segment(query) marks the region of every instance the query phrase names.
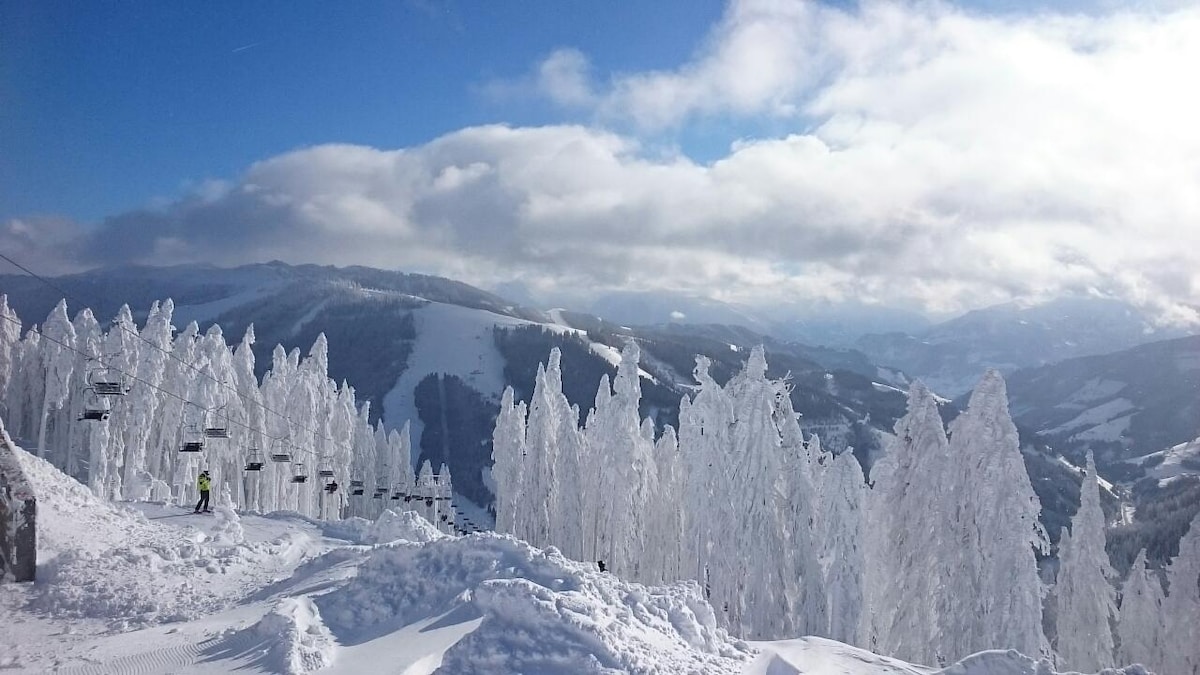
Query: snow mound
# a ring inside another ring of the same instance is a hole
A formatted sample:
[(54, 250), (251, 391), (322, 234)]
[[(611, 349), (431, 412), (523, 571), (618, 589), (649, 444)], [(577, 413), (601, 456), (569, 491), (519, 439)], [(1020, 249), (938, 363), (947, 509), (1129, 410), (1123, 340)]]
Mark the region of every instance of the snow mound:
[(369, 543), (384, 544), (401, 540), (421, 543), (434, 541), (448, 537), (440, 531), (433, 524), (415, 512), (407, 511), (398, 513), (389, 509), (385, 509), (367, 531), (365, 541)]
[(97, 554), (131, 540), (149, 540), (170, 538), (170, 529), (149, 521), (140, 513), (97, 498), (87, 488), (46, 461), (14, 445), (10, 445), (14, 455), (37, 499), (37, 545), (39, 567), (64, 552)]
[[(977, 653), (941, 671), (937, 671), (936, 675), (1058, 675), (1046, 660), (1036, 660), (1012, 650), (1004, 651), (997, 650)], [(1152, 675), (1141, 665), (1134, 665), (1123, 668), (1102, 670), (1098, 675)], [(1079, 675), (1065, 672), (1060, 675)]]
[(245, 538), (244, 531), (241, 525), (240, 518), (234, 509), (229, 487), (225, 486), (222, 492), (222, 496), (214, 512), (216, 523), (212, 529), (210, 536), (215, 543), (222, 544), (241, 544)]
[[(920, 675), (1081, 675), (1077, 673), (1056, 673), (1047, 661), (1034, 659), (1012, 650), (985, 651), (970, 656), (942, 670), (911, 664), (828, 639), (815, 637), (806, 637), (792, 640), (752, 643), (762, 651), (758, 658), (744, 671), (745, 675)], [(1097, 675), (1153, 675), (1141, 666), (1135, 665), (1120, 669), (1107, 669)]]
[(933, 675), (934, 669), (916, 666), (829, 639), (814, 637), (767, 642), (754, 642), (754, 646), (761, 649), (761, 654), (744, 672), (748, 675), (793, 675), (801, 672), (807, 675), (842, 675), (846, 674), (879, 675)]
[(310, 598), (304, 596), (295, 598), (284, 598), (256, 624), (247, 630), (245, 637), (255, 637), (265, 649), (265, 664), (273, 672), (298, 675), (326, 668), (332, 664), (337, 645), (333, 637), (322, 621), (319, 611)]
[(694, 583), (649, 588), (594, 571), (590, 565), (565, 559), (556, 549), (539, 550), (512, 537), (488, 534), (458, 538), (446, 537), (423, 544), (400, 542), (378, 547), (344, 588), (316, 599), (330, 628), (343, 644), (359, 644), (429, 617), (448, 615), (443, 621), (467, 621), (483, 618), (477, 629), (444, 652), (441, 673), (539, 672), (606, 673), (738, 673), (752, 655), (751, 648), (717, 628), (715, 615)]
[(293, 546), (290, 541), (230, 546), (213, 546), (185, 540), (171, 543), (149, 542), (114, 548), (98, 554), (86, 551), (63, 553), (42, 568), (31, 608), (58, 617), (107, 619), (120, 628), (132, 628), (163, 622), (186, 621), (226, 608), (251, 589), (257, 580), (279, 565)]

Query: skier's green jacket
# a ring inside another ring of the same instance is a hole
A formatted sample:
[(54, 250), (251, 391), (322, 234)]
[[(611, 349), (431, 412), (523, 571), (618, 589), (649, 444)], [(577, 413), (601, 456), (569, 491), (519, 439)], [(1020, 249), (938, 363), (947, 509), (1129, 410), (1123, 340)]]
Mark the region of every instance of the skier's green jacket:
[(205, 492), (210, 491), (211, 483), (209, 476), (204, 475), (200, 475), (198, 479), (198, 486), (200, 491)]

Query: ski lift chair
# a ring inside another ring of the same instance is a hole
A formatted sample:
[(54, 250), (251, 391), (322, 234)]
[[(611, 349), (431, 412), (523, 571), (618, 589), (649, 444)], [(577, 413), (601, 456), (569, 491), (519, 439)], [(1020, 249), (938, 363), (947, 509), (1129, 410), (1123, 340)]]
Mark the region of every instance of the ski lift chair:
[(107, 402), (97, 396), (94, 395), (89, 398), (85, 398), (84, 407), (77, 419), (80, 421), (103, 421), (108, 419), (111, 412)]
[(331, 481), (323, 486), (323, 490), (328, 494), (332, 494), (336, 493), (339, 488), (339, 484), (335, 481)]
[(413, 497), (413, 495), (405, 494), (402, 493), (402, 497), (404, 502), (408, 503), (412, 501)]
[(351, 486), (351, 496), (360, 496), (364, 495), (364, 487), (355, 487)]
[(281, 442), (276, 441), (276, 447), (270, 456), (271, 462), (282, 463), (290, 463), (292, 460), (292, 456), (290, 452), (286, 451)]
[(200, 453), (204, 448), (204, 443), (203, 436), (199, 434), (194, 424), (189, 424), (184, 427), (182, 435), (183, 437), (180, 448), (180, 453)]
[(307, 483), (308, 477), (304, 470), (304, 466), (302, 462), (298, 462), (293, 465), (293, 475), (291, 479), (291, 483), (300, 484)]
[[(226, 439), (229, 438), (228, 428), (223, 425), (219, 425), (215, 419), (210, 422), (207, 411), (205, 416), (206, 424), (204, 431), (205, 437), (210, 438)], [(223, 406), (217, 410), (221, 412), (224, 408)], [(219, 415), (214, 415), (213, 418), (219, 418)]]
[(83, 400), (83, 409), (77, 419), (80, 421), (102, 421), (108, 419), (111, 412), (111, 406), (108, 400), (97, 392), (94, 386), (90, 383), (82, 388)]
[(260, 471), (263, 469), (264, 465), (262, 454), (258, 448), (251, 448), (248, 453), (245, 469), (247, 471)]
[(100, 365), (96, 365), (89, 368), (86, 378), (87, 385), (96, 395), (105, 397), (114, 396), (123, 396), (130, 390), (130, 386), (120, 379), (115, 379), (109, 375), (109, 368)]
[(425, 505), (428, 507), (432, 507), (434, 503), (434, 499), (432, 497), (429, 497), (425, 498)]
[(331, 464), (324, 462), (320, 466), (318, 473), (319, 477), (333, 477), (335, 474)]
[(448, 521), (448, 515), (444, 513), (440, 515), (440, 521), (444, 523)]

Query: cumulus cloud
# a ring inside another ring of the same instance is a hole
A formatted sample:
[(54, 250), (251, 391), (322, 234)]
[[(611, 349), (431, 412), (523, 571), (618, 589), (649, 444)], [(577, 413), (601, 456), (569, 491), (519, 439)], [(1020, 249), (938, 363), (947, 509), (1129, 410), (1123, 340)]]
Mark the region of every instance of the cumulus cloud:
[[(920, 303), (931, 310), (950, 311), (1013, 299), (1089, 292), (1126, 298), (1176, 319), (1194, 318), (1200, 294), (1200, 92), (1190, 84), (1200, 56), (1200, 11), (1194, 8), (1071, 16), (978, 16), (941, 4), (870, 3), (848, 12), (808, 2), (754, 0), (734, 3), (694, 60), (672, 71), (618, 74), (598, 85), (585, 55), (565, 49), (537, 68), (537, 85), (562, 104), (588, 108), (594, 126), (466, 128), (419, 146), (392, 151), (344, 144), (308, 148), (258, 162), (235, 180), (213, 184), (174, 205), (112, 217), (87, 250), (99, 260), (251, 262), (266, 259), (369, 265), (433, 272), (481, 284), (518, 281), (530, 288), (661, 289), (701, 292), (720, 299), (756, 303), (801, 297)], [(744, 139), (711, 164), (645, 150), (640, 130), (665, 128), (705, 115), (796, 121), (794, 134)], [(634, 124), (619, 134), (594, 125), (617, 117)]]

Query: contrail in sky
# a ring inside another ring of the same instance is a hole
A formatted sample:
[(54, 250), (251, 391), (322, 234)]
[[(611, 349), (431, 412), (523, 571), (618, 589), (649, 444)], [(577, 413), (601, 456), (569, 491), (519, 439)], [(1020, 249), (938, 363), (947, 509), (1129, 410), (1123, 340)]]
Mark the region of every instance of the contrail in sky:
[(261, 44), (261, 42), (257, 42), (246, 45), (233, 49), (231, 53), (236, 53), (244, 51), (255, 47)]

